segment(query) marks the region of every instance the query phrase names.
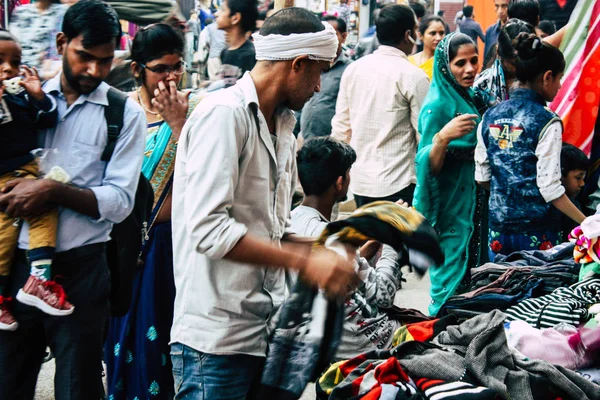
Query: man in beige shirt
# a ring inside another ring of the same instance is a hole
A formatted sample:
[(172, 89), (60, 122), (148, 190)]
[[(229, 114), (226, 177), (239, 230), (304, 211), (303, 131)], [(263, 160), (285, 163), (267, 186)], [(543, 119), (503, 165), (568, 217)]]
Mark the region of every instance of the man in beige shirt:
[(411, 8), (405, 5), (388, 5), (382, 9), (376, 22), (377, 36), (380, 46), (373, 54), (363, 57), (349, 66), (342, 77), (335, 115), (332, 121), (332, 137), (349, 143), (355, 149), (358, 158), (351, 171), (351, 188), (358, 206), (377, 200), (395, 201), (402, 199), (411, 204), (416, 181), (414, 164), (419, 137), (417, 128), (420, 109), (429, 88), (429, 80), (423, 71), (409, 62), (407, 55), (413, 51), (416, 35), (416, 18)]
[(172, 219), (176, 294), (171, 340), (171, 354), (177, 399), (252, 399), (250, 391), (260, 379), (267, 348), (267, 323), (284, 299), (285, 269), (298, 273), (304, 281), (324, 289), (329, 295), (343, 299), (358, 278), (350, 262), (328, 250), (311, 252), (308, 243), (302, 245), (291, 229), (290, 217), (292, 197), (296, 184), (295, 140), (292, 134), (295, 120), (291, 110), (299, 110), (320, 86), (320, 76), (335, 58), (338, 42), (335, 30), (304, 9), (286, 8), (273, 15), (254, 37), (257, 65), (233, 86), (209, 97), (200, 103), (186, 123), (179, 142), (175, 170)]

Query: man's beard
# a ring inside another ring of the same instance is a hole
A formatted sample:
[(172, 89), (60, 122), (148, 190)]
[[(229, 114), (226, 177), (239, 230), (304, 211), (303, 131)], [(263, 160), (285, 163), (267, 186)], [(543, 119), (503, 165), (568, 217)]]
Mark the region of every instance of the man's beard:
[(89, 94), (96, 90), (96, 89), (103, 81), (95, 78), (87, 77), (85, 79), (93, 82), (92, 89), (84, 88), (83, 89), (79, 81), (82, 77), (75, 77), (71, 69), (66, 56), (63, 56), (63, 73), (70, 87), (77, 92), (81, 94)]

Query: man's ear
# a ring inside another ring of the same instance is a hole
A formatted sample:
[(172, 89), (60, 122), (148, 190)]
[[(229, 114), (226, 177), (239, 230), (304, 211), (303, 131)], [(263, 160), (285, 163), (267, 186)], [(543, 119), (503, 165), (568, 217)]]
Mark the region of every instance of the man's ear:
[(298, 57), (297, 57), (292, 61), (292, 65), (291, 66), (293, 71), (297, 72), (301, 70), (306, 64), (309, 60), (309, 59), (308, 55), (302, 55)]
[(343, 189), (344, 183), (344, 178), (343, 176), (339, 176), (336, 180), (335, 184), (335, 188), (337, 191), (341, 191)]
[(242, 19), (242, 17), (241, 13), (237, 12), (232, 16), (230, 16), (230, 21), (232, 25), (236, 25), (241, 23)]
[(63, 32), (59, 32), (56, 37), (56, 47), (57, 45), (58, 54), (63, 55), (65, 55), (66, 49), (68, 42), (67, 38)]
[(341, 34), (342, 38), (342, 43), (346, 43), (344, 42), (346, 41), (348, 36), (348, 32), (345, 32)]

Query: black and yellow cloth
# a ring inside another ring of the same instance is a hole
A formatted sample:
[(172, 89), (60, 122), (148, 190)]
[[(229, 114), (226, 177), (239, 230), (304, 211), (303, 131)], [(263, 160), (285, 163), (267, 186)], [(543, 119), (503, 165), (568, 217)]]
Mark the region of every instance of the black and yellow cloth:
[[(259, 399), (298, 399), (309, 382), (314, 381), (329, 365), (338, 347), (343, 329), (344, 315), (343, 305), (326, 299), (323, 293), (299, 280), (287, 301), (282, 307), (277, 326), (270, 340)], [(339, 241), (359, 245), (368, 240), (375, 240), (389, 245), (402, 254), (401, 259), (407, 263), (423, 269), (427, 262), (443, 263), (443, 256), (435, 231), (422, 215), (413, 209), (406, 208), (390, 202), (376, 202), (361, 207), (347, 219), (330, 223), (316, 242), (316, 246), (324, 246), (328, 239), (334, 234)]]

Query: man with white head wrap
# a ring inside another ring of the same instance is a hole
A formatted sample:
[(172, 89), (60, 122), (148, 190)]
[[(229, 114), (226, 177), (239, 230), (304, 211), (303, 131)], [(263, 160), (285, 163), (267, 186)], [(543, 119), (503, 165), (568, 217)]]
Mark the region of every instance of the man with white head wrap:
[(291, 110), (299, 110), (320, 86), (320, 75), (335, 57), (338, 43), (335, 31), (306, 10), (298, 8), (285, 8), (269, 18), (254, 39), (258, 64), (232, 87), (212, 95), (199, 104), (184, 127), (178, 146), (173, 197), (173, 234), (176, 295), (171, 341), (176, 398), (243, 399), (252, 398), (251, 386), (260, 379), (267, 348), (267, 322), (283, 301), (285, 292), (285, 269), (298, 271), (305, 281), (323, 288), (330, 296), (343, 297), (358, 280), (349, 261), (328, 251), (310, 252), (307, 240), (296, 237), (290, 229), (291, 200), (296, 184), (295, 140), (292, 134), (295, 121)]

